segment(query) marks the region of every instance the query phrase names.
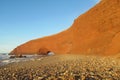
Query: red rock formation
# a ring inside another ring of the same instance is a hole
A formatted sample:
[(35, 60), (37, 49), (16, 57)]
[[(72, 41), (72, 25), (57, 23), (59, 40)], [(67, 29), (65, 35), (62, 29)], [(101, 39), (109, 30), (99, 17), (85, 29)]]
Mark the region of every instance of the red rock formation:
[(76, 54), (82, 54), (93, 55), (91, 54), (100, 55), (112, 55), (119, 54), (120, 52), (120, 14), (120, 0), (102, 0), (101, 2), (84, 14), (83, 14), (76, 19), (73, 24), (69, 29), (58, 34), (42, 38), (38, 39), (32, 40), (20, 46), (19, 46), (12, 51), (11, 54), (33, 54), (38, 52), (40, 48), (44, 47), (43, 46), (51, 51), (55, 52), (57, 54), (63, 54), (67, 53)]

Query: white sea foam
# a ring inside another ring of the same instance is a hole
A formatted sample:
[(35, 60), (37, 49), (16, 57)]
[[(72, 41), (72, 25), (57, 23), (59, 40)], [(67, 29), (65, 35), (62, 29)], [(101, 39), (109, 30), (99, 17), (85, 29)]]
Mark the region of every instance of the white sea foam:
[(10, 57), (9, 59), (10, 55), (5, 54), (7, 55), (1, 55), (0, 53), (0, 66), (5, 65), (11, 63), (15, 63), (25, 61), (32, 60), (30, 61), (35, 61), (37, 58), (37, 60), (41, 60), (41, 57), (43, 56), (39, 55), (40, 56), (36, 55), (38, 56), (34, 55), (26, 55), (25, 54), (26, 58), (16, 58), (10, 59)]
[(0, 62), (6, 63), (9, 63), (11, 61), (9, 60), (4, 60)]

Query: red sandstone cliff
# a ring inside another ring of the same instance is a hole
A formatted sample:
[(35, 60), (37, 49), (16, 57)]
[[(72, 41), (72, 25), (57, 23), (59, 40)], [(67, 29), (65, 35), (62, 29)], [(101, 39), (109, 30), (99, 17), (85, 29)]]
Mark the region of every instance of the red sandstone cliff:
[(112, 55), (119, 54), (120, 52), (120, 14), (120, 0), (101, 0), (101, 2), (84, 14), (83, 14), (76, 19), (71, 27), (67, 30), (55, 35), (38, 39), (32, 40), (26, 43), (19, 46), (12, 51), (11, 54), (32, 54), (39, 53), (39, 50), (43, 48), (43, 47), (48, 49), (45, 50), (53, 51), (57, 54), (63, 54), (67, 53), (76, 54), (85, 54), (90, 55), (94, 54), (99, 55)]

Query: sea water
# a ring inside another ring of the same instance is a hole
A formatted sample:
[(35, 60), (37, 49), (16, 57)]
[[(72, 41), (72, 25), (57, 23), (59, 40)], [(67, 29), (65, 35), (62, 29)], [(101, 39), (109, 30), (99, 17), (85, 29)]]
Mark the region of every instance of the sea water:
[(7, 59), (11, 56), (6, 53), (0, 53), (0, 60)]
[(34, 60), (37, 58), (43, 57), (41, 55), (37, 56), (39, 55), (26, 55), (25, 54), (26, 58), (12, 58), (11, 60), (10, 56), (12, 55), (5, 54), (1, 54), (0, 52), (0, 66), (6, 65), (6, 64), (19, 62), (23, 61)]

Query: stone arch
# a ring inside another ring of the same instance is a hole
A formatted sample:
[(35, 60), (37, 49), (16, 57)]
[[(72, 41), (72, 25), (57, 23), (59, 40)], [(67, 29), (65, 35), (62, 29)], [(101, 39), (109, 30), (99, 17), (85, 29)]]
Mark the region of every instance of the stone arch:
[(37, 54), (40, 55), (49, 55), (54, 53), (50, 50), (44, 47), (43, 47), (39, 49)]

